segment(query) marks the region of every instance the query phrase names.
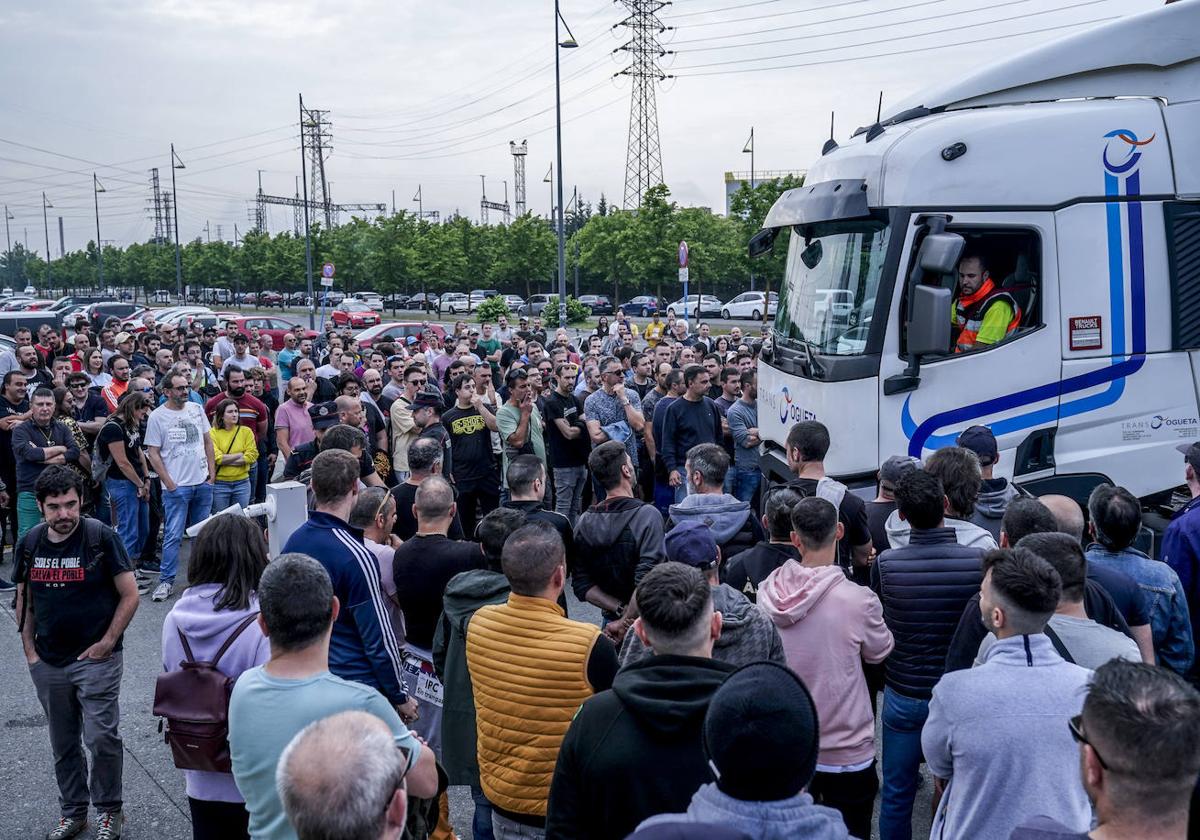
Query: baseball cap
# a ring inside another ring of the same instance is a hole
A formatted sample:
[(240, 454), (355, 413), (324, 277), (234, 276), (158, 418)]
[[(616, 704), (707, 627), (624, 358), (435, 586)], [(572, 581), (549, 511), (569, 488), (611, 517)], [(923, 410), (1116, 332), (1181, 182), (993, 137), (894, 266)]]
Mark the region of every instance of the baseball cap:
[(1196, 472), (1200, 475), (1200, 442), (1194, 442), (1192, 443), (1183, 443), (1176, 446), (1177, 451), (1181, 452), (1185, 457), (1186, 462), (1191, 465)]
[(409, 335), (411, 336), (407, 336), (405, 340), (407, 345), (414, 345), (418, 343), (418, 337)]
[(443, 408), (444, 406), (442, 399), (439, 395), (426, 391), (419, 391), (412, 403), (413, 408)]
[(121, 332), (115, 336), (114, 343), (119, 344), (132, 340), (133, 336), (128, 332)]
[(899, 479), (910, 469), (917, 469), (921, 468), (921, 462), (912, 456), (902, 455), (893, 455), (883, 462), (879, 471), (880, 483), (890, 491), (894, 490)]
[(668, 560), (683, 563), (703, 571), (715, 568), (719, 561), (719, 553), (717, 544), (709, 527), (702, 522), (691, 520), (677, 524), (665, 537), (665, 549)]
[(718, 788), (729, 796), (742, 801), (776, 801), (795, 796), (813, 779), (819, 748), (819, 728), (817, 711), (812, 696), (801, 679), (784, 665), (766, 661), (747, 664), (731, 674), (711, 698), (702, 729), (703, 748)]
[(308, 411), (314, 430), (321, 430), (326, 429), (338, 424), (339, 420), (335, 402), (325, 402), (316, 404), (309, 405)]
[(987, 426), (976, 425), (968, 428), (959, 435), (956, 441), (958, 446), (971, 450), (977, 455), (982, 466), (992, 465), (998, 457), (998, 447), (996, 439), (992, 431)]

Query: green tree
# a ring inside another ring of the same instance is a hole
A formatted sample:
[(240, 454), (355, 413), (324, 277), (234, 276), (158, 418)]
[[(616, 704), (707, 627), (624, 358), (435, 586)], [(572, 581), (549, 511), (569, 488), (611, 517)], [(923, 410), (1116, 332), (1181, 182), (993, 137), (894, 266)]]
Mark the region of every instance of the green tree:
[(527, 300), (532, 294), (532, 282), (554, 277), (557, 257), (556, 237), (544, 220), (529, 212), (509, 225), (495, 229), (495, 241), (490, 276), (495, 285), (523, 283)]

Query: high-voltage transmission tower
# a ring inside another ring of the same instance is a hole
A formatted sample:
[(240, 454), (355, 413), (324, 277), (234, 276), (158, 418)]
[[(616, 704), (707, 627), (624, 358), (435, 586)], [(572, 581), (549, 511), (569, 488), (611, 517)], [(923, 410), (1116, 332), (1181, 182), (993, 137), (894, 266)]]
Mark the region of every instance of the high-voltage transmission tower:
[[(334, 211), (328, 191), (328, 184), (325, 172), (325, 163), (332, 150), (332, 137), (331, 124), (327, 118), (328, 110), (303, 109), (301, 121), (301, 144), (308, 161), (309, 188), (308, 195), (310, 204), (323, 210), (325, 230), (332, 230)], [(310, 208), (309, 223), (313, 222)]]
[(163, 197), (160, 187), (159, 172), (158, 168), (151, 168), (150, 173), (150, 180), (152, 195), (150, 202), (150, 208), (154, 215), (154, 243), (161, 246), (167, 242), (167, 223), (164, 218)]
[(163, 215), (163, 225), (165, 236), (165, 243), (170, 244), (176, 242), (177, 231), (175, 227), (173, 212), (172, 210), (174, 197), (170, 191), (162, 191), (161, 196)]
[(525, 160), (527, 153), (527, 141), (523, 140), (520, 145), (510, 140), (510, 149), (514, 162), (514, 193), (515, 215), (519, 218), (526, 213), (526, 191)]
[(620, 0), (628, 9), (629, 15), (618, 24), (629, 30), (629, 39), (617, 50), (629, 53), (631, 64), (616, 75), (630, 76), (632, 85), (624, 200), (624, 208), (638, 209), (646, 190), (664, 182), (663, 169), (656, 106), (655, 85), (669, 77), (659, 68), (659, 61), (666, 53), (658, 39), (668, 28), (658, 19), (658, 13), (669, 4), (669, 0)]
[(480, 205), (481, 221), (482, 225), (489, 225), (489, 209), (501, 211), (503, 214), (503, 220), (506, 225), (511, 221), (511, 213), (510, 206), (507, 200), (507, 185), (505, 181), (505, 195), (506, 199), (503, 203), (499, 202), (489, 201), (486, 196), (486, 180), (484, 175), (481, 175), (481, 201)]

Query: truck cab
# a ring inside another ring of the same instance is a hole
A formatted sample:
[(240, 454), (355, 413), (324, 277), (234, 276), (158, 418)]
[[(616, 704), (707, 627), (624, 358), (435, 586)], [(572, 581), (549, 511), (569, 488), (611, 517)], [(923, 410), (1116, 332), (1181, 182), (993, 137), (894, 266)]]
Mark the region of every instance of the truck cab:
[[(835, 436), (825, 469), (853, 487), (872, 486), (879, 463), (895, 453), (921, 457), (949, 444), (969, 425), (988, 425), (1002, 450), (997, 471), (1039, 494), (1057, 492), (1081, 499), (1101, 480), (1121, 484), (1143, 499), (1167, 497), (1184, 475), (1178, 444), (1200, 440), (1200, 358), (1200, 47), (1200, 3), (1177, 3), (1080, 33), (913, 98), (841, 145), (831, 140), (801, 187), (782, 194), (751, 243), (751, 254), (769, 249), (780, 232), (788, 231), (786, 270), (773, 329), (763, 347), (758, 383), (763, 470), (770, 480), (788, 477), (784, 441), (794, 422), (816, 418)], [(953, 322), (971, 300), (959, 283), (963, 270), (982, 273), (1013, 314), (996, 341), (971, 341)]]

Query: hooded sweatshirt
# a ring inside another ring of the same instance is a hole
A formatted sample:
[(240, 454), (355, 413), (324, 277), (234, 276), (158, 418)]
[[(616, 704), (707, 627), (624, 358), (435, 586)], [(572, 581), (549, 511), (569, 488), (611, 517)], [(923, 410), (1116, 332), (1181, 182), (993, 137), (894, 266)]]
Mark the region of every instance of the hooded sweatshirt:
[(460, 573), (451, 579), (445, 589), (442, 612), (434, 633), (432, 659), (435, 670), (443, 685), (443, 703), (441, 724), (442, 762), (452, 785), (479, 785), (474, 698), (466, 658), (466, 627), (474, 613), (482, 606), (505, 603), (511, 590), (507, 577), (497, 571), (479, 569)]
[(759, 591), (758, 606), (780, 630), (788, 665), (810, 689), (817, 709), (820, 728), (818, 767), (842, 768), (874, 759), (874, 720), (862, 662), (875, 664), (886, 658), (894, 646), (893, 636), (883, 621), (882, 607), (875, 593), (850, 581), (838, 566), (806, 567), (791, 559), (768, 576)]
[[(943, 528), (954, 528), (957, 543), (962, 546), (979, 548), (985, 551), (999, 547), (996, 539), (989, 531), (973, 522), (946, 517)], [(888, 518), (885, 525), (891, 549), (909, 545), (911, 530), (911, 526), (907, 521), (901, 519), (898, 511), (894, 511)]]
[(546, 828), (548, 838), (625, 838), (643, 819), (658, 813), (685, 808), (696, 790), (710, 778), (703, 751), (701, 732), (709, 700), (734, 667), (727, 663), (701, 657), (667, 655), (650, 657), (620, 672), (609, 689), (585, 701), (563, 740), (550, 792)]
[(1020, 494), (1016, 487), (1003, 476), (983, 481), (970, 522), (990, 531), (994, 539), (998, 541), (1002, 519), (1009, 502)]
[(663, 814), (643, 821), (639, 828), (682, 821), (723, 825), (743, 831), (758, 840), (845, 840), (849, 835), (840, 813), (832, 808), (815, 804), (809, 793), (801, 792), (787, 799), (771, 801), (749, 801), (737, 800), (722, 792), (715, 783), (707, 783), (697, 790), (684, 814)]
[(666, 529), (668, 533), (676, 525), (686, 521), (700, 521), (707, 525), (721, 550), (721, 556), (727, 559), (752, 547), (768, 537), (747, 501), (742, 501), (727, 493), (719, 494), (698, 493), (686, 496), (681, 502), (670, 506)]
[[(186, 657), (179, 634), (184, 633), (196, 661), (211, 661), (225, 640), (243, 620), (259, 611), (257, 596), (252, 595), (248, 610), (214, 610), (214, 604), (222, 587), (218, 584), (201, 584), (186, 588), (165, 618), (162, 627), (162, 657), (164, 671), (178, 670)], [(256, 621), (243, 630), (226, 651), (218, 664), (218, 671), (235, 678), (245, 671), (267, 662), (270, 657), (270, 647)], [(244, 802), (231, 773), (222, 773), (184, 770), (188, 797), (203, 801)]]
[(572, 587), (578, 599), (585, 602), (587, 592), (593, 585), (623, 602), (628, 602), (643, 575), (665, 558), (662, 518), (657, 509), (634, 498), (610, 496), (582, 513), (577, 521), (574, 532), (577, 563), (572, 570)]

